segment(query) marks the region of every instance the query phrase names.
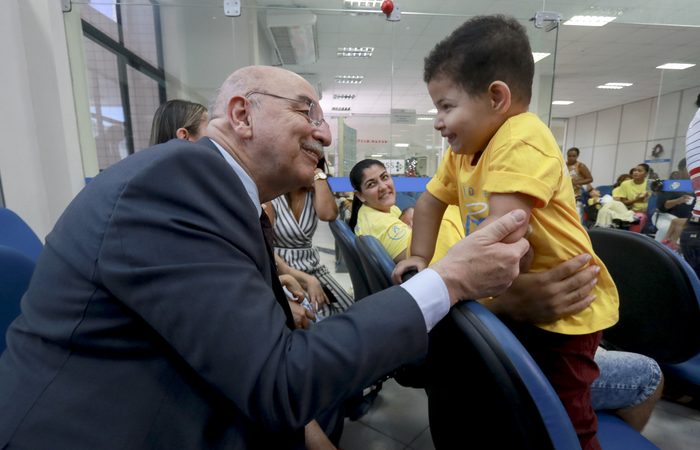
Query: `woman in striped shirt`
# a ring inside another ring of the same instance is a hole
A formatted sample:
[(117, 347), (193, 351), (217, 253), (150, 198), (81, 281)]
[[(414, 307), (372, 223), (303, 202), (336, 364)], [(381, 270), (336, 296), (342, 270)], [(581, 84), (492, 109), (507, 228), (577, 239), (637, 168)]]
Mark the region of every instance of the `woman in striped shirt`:
[[(681, 249), (686, 260), (694, 269), (696, 273), (700, 275), (700, 202), (696, 202), (693, 211), (685, 226), (681, 235)], [(700, 195), (700, 109), (698, 109), (689, 126), (686, 136), (686, 155), (687, 167), (695, 194), (696, 198)], [(696, 101), (696, 106), (700, 107), (700, 94)]]

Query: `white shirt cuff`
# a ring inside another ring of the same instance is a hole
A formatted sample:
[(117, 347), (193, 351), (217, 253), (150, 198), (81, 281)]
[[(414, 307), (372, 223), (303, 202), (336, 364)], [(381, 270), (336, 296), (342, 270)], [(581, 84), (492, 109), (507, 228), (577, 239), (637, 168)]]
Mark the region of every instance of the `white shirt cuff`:
[(431, 269), (427, 268), (422, 271), (401, 285), (416, 301), (423, 314), (428, 332), (449, 312), (450, 306), (450, 301), (448, 292), (444, 282), (438, 273)]

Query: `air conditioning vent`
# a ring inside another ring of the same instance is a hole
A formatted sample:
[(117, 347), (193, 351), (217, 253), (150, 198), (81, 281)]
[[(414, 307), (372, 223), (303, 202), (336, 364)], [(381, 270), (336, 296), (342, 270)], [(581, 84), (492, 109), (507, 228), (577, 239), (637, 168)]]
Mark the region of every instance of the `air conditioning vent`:
[(266, 19), (272, 42), (283, 65), (305, 65), (317, 62), (319, 52), (318, 47), (316, 23), (316, 15), (304, 12), (298, 13), (281, 13), (273, 11), (268, 11)]

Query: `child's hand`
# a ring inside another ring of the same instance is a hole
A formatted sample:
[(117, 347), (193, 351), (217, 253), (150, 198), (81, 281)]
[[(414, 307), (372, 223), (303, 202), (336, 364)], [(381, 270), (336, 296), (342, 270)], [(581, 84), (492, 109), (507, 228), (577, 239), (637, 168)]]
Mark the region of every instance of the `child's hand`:
[(407, 272), (413, 270), (419, 272), (428, 267), (428, 262), (425, 261), (425, 259), (419, 256), (411, 256), (411, 257), (400, 262), (396, 266), (392, 274), (392, 282), (397, 285), (400, 285), (402, 282), (402, 275)]

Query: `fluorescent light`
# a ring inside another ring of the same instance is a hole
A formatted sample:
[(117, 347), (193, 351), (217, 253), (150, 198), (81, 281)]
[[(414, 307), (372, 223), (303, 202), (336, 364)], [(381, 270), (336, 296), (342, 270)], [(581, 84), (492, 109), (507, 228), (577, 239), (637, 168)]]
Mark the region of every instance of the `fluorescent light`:
[(346, 76), (340, 75), (342, 76), (335, 76), (335, 79), (336, 83), (342, 83), (359, 84), (363, 81), (363, 76)]
[(344, 9), (374, 9), (378, 10), (381, 9), (381, 5), (383, 2), (383, 0), (373, 1), (372, 0), (366, 1), (348, 0), (344, 0)]
[(552, 105), (569, 105), (575, 102), (571, 101), (554, 101), (553, 100)]
[(593, 16), (579, 15), (573, 17), (564, 23), (564, 25), (585, 26), (603, 26), (608, 23), (618, 18), (614, 16)]
[(633, 85), (633, 83), (620, 83), (614, 82), (616, 83), (606, 83), (606, 86), (615, 86), (628, 87)]
[(349, 111), (352, 109), (349, 107), (332, 107), (332, 110), (335, 111)]
[(370, 155), (370, 156), (375, 158), (385, 156), (385, 154), (372, 154), (374, 155)]
[(396, 142), (395, 147), (405, 148), (409, 147), (410, 144), (408, 143), (397, 143)]
[(541, 53), (533, 52), (533, 54), (534, 62), (536, 63), (541, 60), (545, 58), (551, 54), (552, 53)]
[(355, 99), (356, 97), (356, 95), (350, 94), (334, 94), (333, 99), (342, 99), (340, 100)]
[(658, 69), (682, 70), (695, 66), (695, 64), (675, 63), (668, 63), (663, 65), (655, 67)]
[(417, 117), (417, 120), (426, 121), (430, 121), (435, 120), (435, 117)]
[(596, 88), (601, 89), (612, 89), (616, 90), (623, 89), (623, 87), (622, 86), (608, 85), (600, 85)]
[(432, 109), (427, 112), (430, 114), (435, 114), (437, 113), (437, 109), (435, 108)]
[(337, 57), (370, 58), (372, 55), (375, 47), (338, 47)]

